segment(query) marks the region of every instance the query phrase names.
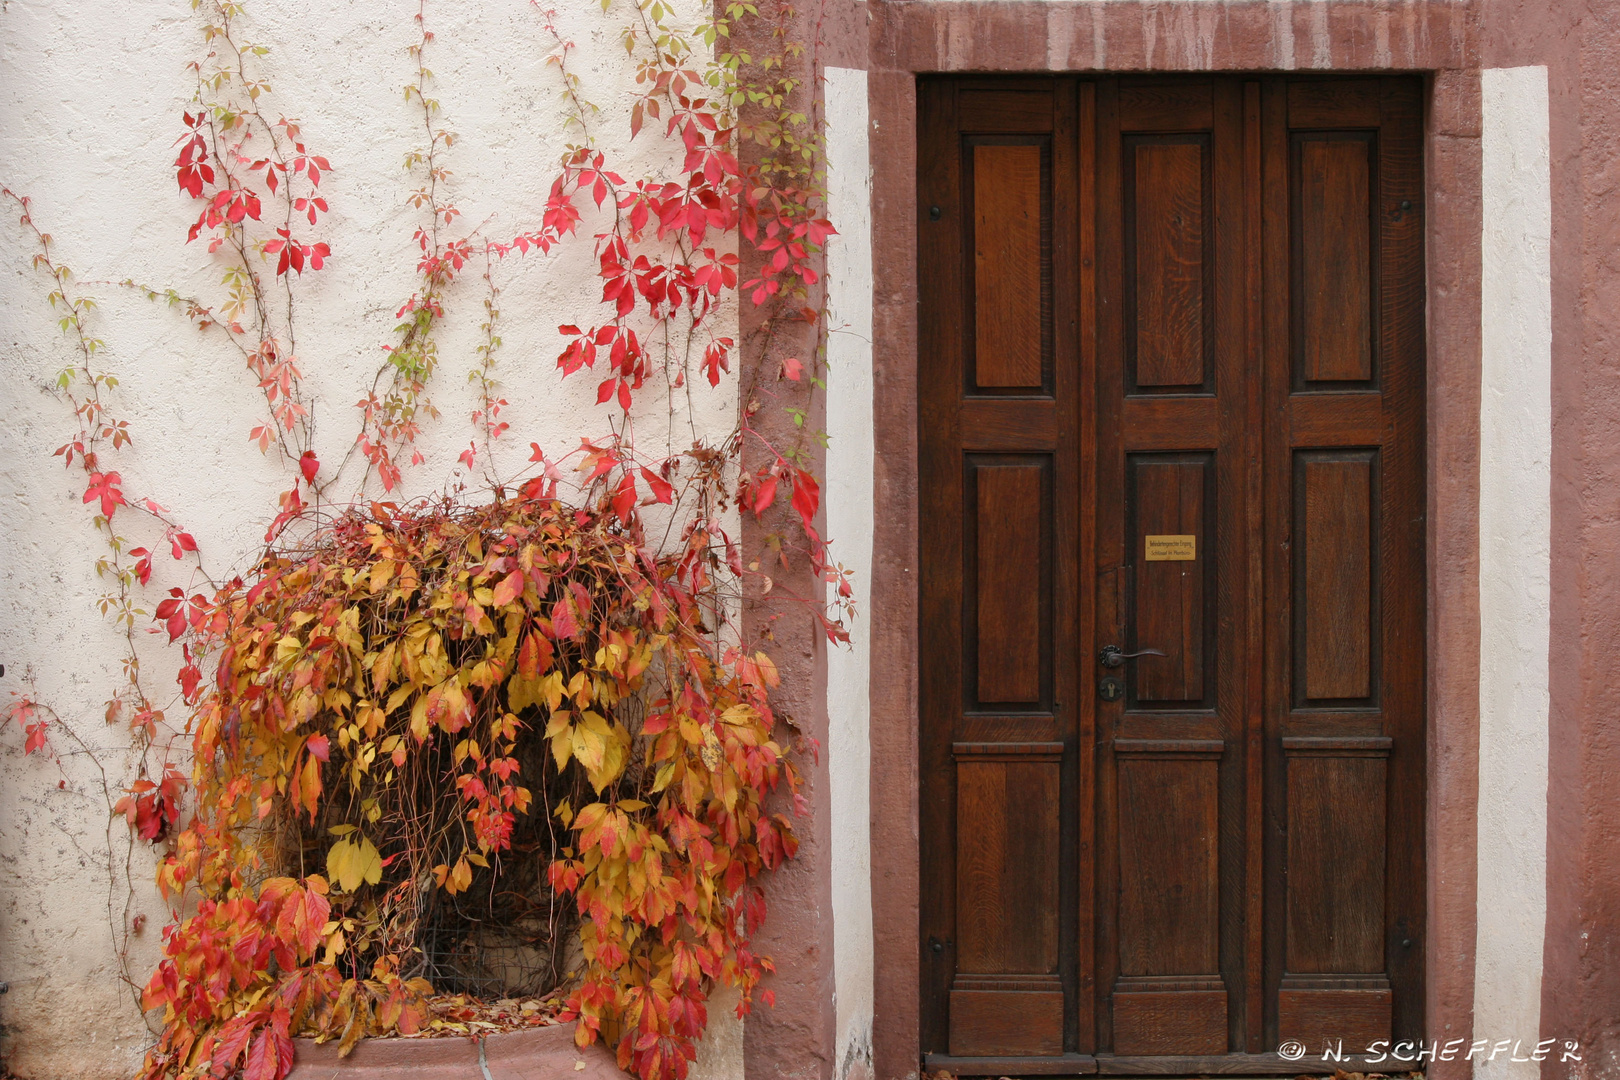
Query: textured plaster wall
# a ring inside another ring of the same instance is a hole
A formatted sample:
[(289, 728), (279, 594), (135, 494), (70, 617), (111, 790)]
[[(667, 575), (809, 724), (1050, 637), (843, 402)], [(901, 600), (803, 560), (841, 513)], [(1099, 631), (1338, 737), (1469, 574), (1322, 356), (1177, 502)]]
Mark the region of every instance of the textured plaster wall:
[[(72, 356), (45, 303), (46, 281), (30, 269), (31, 242), (9, 207), (0, 222), (0, 468), (0, 658), (0, 692), (22, 689), (25, 669), (94, 755), (57, 733), (53, 759), (22, 758), (20, 730), (0, 733), (0, 977), (4, 1051), (19, 1077), (113, 1077), (129, 1074), (151, 1036), (120, 976), (116, 941), (142, 915), (145, 929), (129, 938), (129, 973), (142, 982), (154, 966), (166, 913), (151, 884), (152, 856), (143, 845), (128, 851), (122, 821), (110, 825), (101, 771), (114, 786), (126, 775), (124, 726), (102, 723), (103, 704), (119, 680), (119, 642), (96, 610), (99, 542), (80, 498), (84, 481), (50, 456), (73, 432), (71, 412), (45, 389)], [(128, 491), (157, 498), (194, 534), (215, 577), (246, 568), (290, 474), (247, 441), (266, 408), (232, 349), (169, 311), (109, 282), (130, 278), (216, 303), (222, 263), (183, 239), (197, 209), (177, 190), (170, 165), (193, 84), (185, 65), (205, 52), (199, 20), (184, 0), (131, 0), (110, 6), (10, 0), (0, 4), (0, 182), (33, 198), (33, 216), (100, 307), (90, 329), (107, 343), (99, 363), (122, 379), (109, 404), (130, 425), (135, 445), (116, 458)], [(261, 64), (274, 89), (267, 111), (301, 120), (306, 143), (335, 166), (320, 186), (333, 210), (320, 229), (334, 250), (326, 269), (293, 282), (299, 310), (297, 354), (317, 406), (316, 450), (324, 462), (340, 459), (357, 431), (354, 404), (371, 382), (400, 305), (414, 290), (418, 212), (405, 202), (419, 182), (401, 169), (406, 153), (423, 145), (422, 116), (400, 93), (412, 70), (415, 0), (250, 0), (241, 35), (273, 49)], [(565, 136), (559, 82), (536, 9), (521, 0), (463, 0), (427, 6), (436, 41), (426, 55), (445, 127), (457, 133), (447, 194), (463, 213), (448, 234), (509, 235), (537, 223)], [(502, 344), (497, 369), (511, 427), (495, 454), (501, 476), (522, 470), (532, 440), (557, 455), (608, 426), (589, 374), (559, 382), (557, 324), (596, 320), (599, 293), (586, 218), (583, 240), (498, 267)], [(630, 179), (669, 172), (669, 145), (653, 134), (627, 138), (633, 70), (619, 41), (630, 8), (558, 4), (586, 96), (601, 107), (592, 131)], [(476, 397), (466, 380), (480, 336), (483, 289), (475, 271), (451, 290), (432, 397), (442, 413), (420, 441), (427, 463), (406, 473), (406, 497), (486, 478), (457, 471)], [(736, 422), (736, 379), (712, 391), (700, 377), (693, 384), (694, 416), (649, 397), (634, 420), (644, 449), (722, 437)], [(708, 1078), (741, 1075), (741, 1026), (719, 1001), (699, 1073)], [(144, 675), (168, 702), (179, 657), (141, 634)], [(172, 585), (192, 584), (186, 570), (163, 555), (145, 595), (147, 609)], [(115, 519), (132, 544), (159, 547), (148, 524), (122, 513)]]
[[(1488, 69), (1481, 73), (1483, 181), (1482, 371), (1480, 497), (1480, 613), (1481, 631), (1477, 920), (1474, 1021), (1475, 1038), (1524, 1040), (1527, 1045), (1539, 1039), (1543, 940), (1546, 918), (1551, 506), (1552, 404), (1551, 198), (1549, 172), (1549, 105), (1546, 67)], [(1514, 1063), (1506, 1056), (1476, 1064), (1479, 1077), (1534, 1077), (1541, 1071), (1534, 1063)]]
[(870, 592), (874, 515), (873, 489), (872, 274), (871, 172), (868, 135), (867, 78), (865, 70), (831, 67), (825, 70), (829, 216), (839, 231), (828, 247), (827, 523), (836, 559), (852, 572), (858, 616), (851, 628), (852, 644), (828, 655), (829, 756), (837, 1048), (835, 1077), (870, 1075), (873, 1007), (873, 942), (870, 829)]

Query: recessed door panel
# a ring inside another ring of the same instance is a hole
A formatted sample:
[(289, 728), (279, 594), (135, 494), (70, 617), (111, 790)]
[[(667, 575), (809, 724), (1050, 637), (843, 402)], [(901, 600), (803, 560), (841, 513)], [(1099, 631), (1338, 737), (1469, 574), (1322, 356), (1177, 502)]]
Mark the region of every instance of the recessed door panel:
[(1372, 173), (1376, 144), (1366, 133), (1300, 134), (1294, 136), (1297, 159), (1297, 280), (1299, 384), (1367, 384), (1374, 376), (1373, 232), (1371, 207)]
[(1377, 547), (1374, 508), (1376, 451), (1303, 451), (1296, 454), (1294, 496), (1298, 540), (1296, 622), (1296, 703), (1363, 703), (1373, 697), (1373, 645), (1374, 555)]
[(1026, 144), (982, 144), (972, 146), (974, 248), (975, 382), (982, 389), (1037, 388), (1043, 381), (1043, 196), (1042, 145)]
[(1115, 743), (1118, 775), (1120, 872), (1120, 975), (1125, 976), (1218, 976), (1219, 967), (1219, 846), (1218, 763), (1223, 747), (1215, 740), (1205, 748), (1190, 750), (1171, 740), (1133, 740), (1135, 745)]
[(1048, 632), (1045, 597), (1050, 583), (1047, 560), (1050, 519), (1045, 462), (1005, 458), (991, 459), (976, 456), (969, 459), (973, 504), (975, 558), (971, 573), (975, 584), (976, 699), (981, 705), (1032, 706), (1042, 699), (1042, 669), (1049, 652), (1045, 644)]
[(1202, 387), (1205, 383), (1208, 346), (1207, 243), (1214, 223), (1207, 220), (1206, 140), (1199, 136), (1174, 138), (1144, 136), (1128, 140), (1123, 151), (1127, 169), (1127, 306), (1135, 388), (1142, 389)]
[(1216, 536), (1214, 508), (1215, 474), (1213, 455), (1205, 454), (1133, 454), (1127, 460), (1127, 493), (1135, 587), (1131, 603), (1135, 631), (1127, 638), (1139, 656), (1134, 659), (1134, 702), (1141, 707), (1186, 707), (1206, 704), (1210, 698), (1206, 651), (1213, 651), (1214, 597), (1212, 568), (1218, 553), (1209, 546)]

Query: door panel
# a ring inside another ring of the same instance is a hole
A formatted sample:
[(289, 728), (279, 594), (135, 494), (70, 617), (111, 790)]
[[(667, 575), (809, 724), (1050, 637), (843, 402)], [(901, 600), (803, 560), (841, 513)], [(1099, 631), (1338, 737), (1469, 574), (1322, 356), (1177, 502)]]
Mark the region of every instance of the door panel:
[[(1125, 603), (1097, 605), (1098, 640), (1140, 655), (1115, 670), (1126, 686), (1120, 699), (1097, 701), (1100, 871), (1095, 899), (1101, 924), (1097, 953), (1099, 1047), (1132, 1054), (1220, 1054), (1227, 1050), (1235, 1017), (1228, 998), (1242, 978), (1232, 948), (1242, 927), (1241, 755), (1227, 750), (1243, 734), (1243, 529), (1244, 366), (1241, 255), (1242, 126), (1237, 83), (1204, 80), (1099, 86), (1098, 262), (1102, 267), (1096, 413), (1098, 513), (1095, 575), (1120, 579)], [(1183, 360), (1174, 384), (1144, 377), (1141, 342), (1176, 341)], [(1168, 278), (1176, 303), (1144, 303), (1150, 273)], [(1178, 847), (1146, 855), (1136, 849), (1145, 835), (1176, 836)], [(1143, 258), (1155, 235), (1171, 238), (1176, 260)], [(1168, 861), (1188, 880), (1167, 881)], [(1178, 97), (1190, 107), (1179, 111), (1163, 107)], [(1117, 287), (1124, 304), (1106, 302)]]
[(1293, 495), (1297, 533), (1295, 564), (1296, 705), (1335, 701), (1367, 705), (1372, 695), (1372, 603), (1375, 591), (1372, 567), (1377, 545), (1374, 512), (1376, 450), (1296, 451)]
[(1001, 459), (993, 464), (980, 456), (969, 456), (975, 525), (976, 631), (970, 638), (977, 646), (977, 702), (1035, 706), (1042, 700), (1043, 660), (1048, 658), (1049, 616), (1042, 618), (1049, 592), (1049, 544), (1044, 542), (1050, 523), (1046, 460)]
[[(1130, 684), (1133, 704), (1163, 708), (1194, 708), (1210, 704), (1212, 683), (1205, 660), (1206, 651), (1213, 652), (1213, 633), (1206, 642), (1206, 628), (1213, 630), (1217, 621), (1209, 607), (1214, 598), (1213, 559), (1197, 560), (1197, 542), (1214, 537), (1215, 472), (1213, 454), (1137, 454), (1127, 455), (1126, 500), (1133, 550), (1145, 553), (1135, 570), (1136, 586), (1131, 607), (1133, 623), (1127, 638), (1137, 649), (1156, 649), (1164, 656), (1146, 655), (1135, 660), (1135, 679)], [(1175, 558), (1147, 558), (1155, 554), (1170, 554)], [(1190, 550), (1194, 558), (1180, 558)]]
[(1042, 317), (1045, 270), (1043, 255), (1043, 145), (1027, 144), (972, 146), (973, 183), (975, 359), (976, 389), (1034, 389), (1042, 386), (1044, 321)]
[(1076, 91), (1073, 82), (1007, 85), (934, 83), (923, 95), (927, 136), (922, 151), (938, 181), (923, 208), (924, 219), (941, 227), (924, 233), (923, 273), (929, 295), (950, 299), (923, 334), (928, 377), (922, 404), (933, 439), (918, 480), (931, 512), (922, 570), (927, 647), (922, 676), (929, 688), (923, 718), (925, 848), (936, 854), (923, 868), (931, 901), (922, 926), (930, 1047), (963, 1056), (1060, 1054), (1076, 1037), (1072, 1000), (1077, 986), (1077, 687), (1079, 447), (1078, 440)]
[(1294, 201), (1301, 289), (1298, 300), (1299, 326), (1295, 339), (1300, 365), (1298, 383), (1320, 389), (1320, 384), (1370, 383), (1373, 378), (1372, 223), (1370, 195), (1373, 140), (1364, 132), (1307, 132), (1292, 135), (1298, 191)]
[(1421, 1037), (1423, 717), (1421, 104), (1416, 81), (1401, 79), (924, 79), (919, 86), (921, 766), (923, 1048), (940, 1067), (1017, 1073), (1017, 1058), (1047, 1058), (1038, 1071), (1152, 1071), (1151, 1057), (1267, 1053), (1283, 1038), (1345, 1041)]
[(1173, 138), (1144, 136), (1130, 139), (1124, 148), (1128, 343), (1127, 354), (1135, 390), (1200, 389), (1207, 387), (1208, 334), (1206, 296), (1208, 217), (1206, 204), (1209, 190), (1207, 142), (1201, 136)]
[(1265, 591), (1267, 783), (1266, 982), (1277, 997), (1276, 1035), (1315, 1044), (1331, 1036), (1352, 1045), (1380, 1038), (1416, 1038), (1421, 1032), (1423, 729), (1423, 493), (1420, 95), (1411, 79), (1273, 81), (1265, 87), (1265, 275), (1266, 523)]

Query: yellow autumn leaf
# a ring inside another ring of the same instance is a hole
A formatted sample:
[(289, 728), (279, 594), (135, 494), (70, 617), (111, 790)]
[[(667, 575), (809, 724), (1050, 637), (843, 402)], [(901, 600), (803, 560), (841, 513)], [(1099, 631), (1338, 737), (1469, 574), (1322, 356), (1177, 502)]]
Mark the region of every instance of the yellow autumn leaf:
[(278, 639), (276, 646), (276, 659), (278, 663), (284, 663), (301, 649), (302, 644), (296, 636), (286, 635)]
[(454, 868), (450, 873), (447, 880), (447, 890), (453, 893), (464, 891), (470, 886), (472, 877), (472, 870), (465, 856), (459, 859)]
[(415, 691), (414, 684), (406, 683), (395, 689), (390, 695), (386, 704), (385, 712), (391, 713)]
[(359, 848), (358, 859), (364, 883), (374, 885), (380, 882), (382, 874), (382, 865), (380, 853), (370, 839), (361, 835), (359, 842)]
[(559, 708), (564, 694), (562, 674), (560, 670), (553, 670), (541, 680), (545, 703), (548, 709), (554, 712)]
[(377, 884), (381, 879), (382, 868), (379, 850), (367, 837), (360, 835), (357, 840), (341, 839), (330, 848), (327, 855), (327, 870), (330, 877), (335, 880), (343, 891), (353, 893), (363, 884)]
[(371, 673), (374, 692), (380, 693), (393, 682), (396, 648), (395, 643), (390, 642), (378, 652), (371, 665)]
[(300, 772), (299, 787), (300, 805), (307, 809), (313, 822), (315, 816), (321, 789), (320, 774), (320, 762), (311, 754), (306, 756), (304, 765)]
[(766, 687), (775, 688), (780, 682), (780, 677), (776, 666), (771, 658), (765, 653), (760, 651), (755, 653), (754, 658), (761, 674), (763, 682)]
[(346, 892), (353, 892), (359, 885), (361, 878), (356, 865), (357, 848), (353, 842), (345, 838), (335, 842), (327, 852), (326, 867), (328, 877)]
[[(571, 747), (574, 757), (579, 759), (593, 777), (602, 768), (607, 748), (607, 741), (600, 733), (583, 724), (572, 728)], [(596, 785), (599, 791), (602, 785)]]
[(427, 716), (428, 700), (427, 695), (419, 695), (416, 700), (412, 709), (410, 725), (411, 731), (418, 743), (425, 741), (429, 734), (431, 728)]

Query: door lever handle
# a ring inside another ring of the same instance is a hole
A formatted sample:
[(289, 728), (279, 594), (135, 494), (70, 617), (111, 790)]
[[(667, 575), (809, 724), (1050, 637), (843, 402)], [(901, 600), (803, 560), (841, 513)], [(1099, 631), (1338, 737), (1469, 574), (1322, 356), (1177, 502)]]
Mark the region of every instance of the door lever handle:
[(1104, 668), (1115, 669), (1121, 667), (1127, 659), (1145, 656), (1166, 656), (1167, 654), (1160, 650), (1146, 649), (1130, 653), (1125, 653), (1116, 645), (1106, 645), (1100, 650), (1099, 659)]

